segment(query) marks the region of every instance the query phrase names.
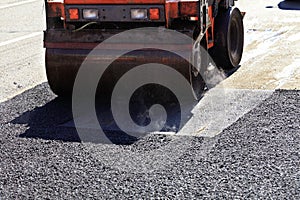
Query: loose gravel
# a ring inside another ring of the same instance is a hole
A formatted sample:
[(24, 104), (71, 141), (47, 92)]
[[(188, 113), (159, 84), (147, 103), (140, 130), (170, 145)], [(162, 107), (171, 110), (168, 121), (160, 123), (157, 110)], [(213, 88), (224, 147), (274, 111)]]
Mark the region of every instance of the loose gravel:
[(74, 129), (58, 126), (71, 119), (70, 104), (55, 97), (51, 92), (47, 84), (42, 84), (10, 100), (0, 104), (0, 199), (80, 199), (125, 198), (185, 198), (189, 199), (204, 198), (253, 198), (300, 199), (300, 91), (292, 91), (278, 90), (273, 95), (214, 138), (191, 137), (183, 136), (150, 135), (138, 140), (128, 140), (121, 144), (103, 144), (81, 143)]

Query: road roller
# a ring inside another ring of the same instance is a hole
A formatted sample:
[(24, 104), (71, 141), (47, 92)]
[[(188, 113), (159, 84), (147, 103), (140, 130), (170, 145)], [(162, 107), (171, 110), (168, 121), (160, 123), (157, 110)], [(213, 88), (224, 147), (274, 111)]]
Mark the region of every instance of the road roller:
[[(201, 54), (204, 50), (209, 56), (217, 67), (222, 70), (230, 70), (236, 68), (239, 64), (241, 60), (243, 51), (244, 35), (243, 20), (244, 13), (237, 8), (234, 0), (45, 0), (46, 16), (46, 21), (47, 27), (44, 33), (45, 60), (47, 77), (51, 90), (59, 96), (68, 96), (72, 95), (73, 86), (79, 69), (90, 53), (96, 46), (115, 35), (128, 30), (146, 27), (161, 27), (179, 32), (192, 38), (194, 42), (192, 51), (196, 48), (202, 48), (202, 51), (196, 49), (197, 54)], [(179, 58), (175, 55), (171, 55), (167, 52), (156, 49), (141, 49), (122, 56), (108, 72), (107, 80), (112, 80), (116, 77), (120, 77), (130, 67), (145, 63), (156, 62), (173, 67), (185, 76), (190, 83), (195, 96), (199, 97), (205, 88), (205, 82), (199, 71), (198, 67), (186, 66), (191, 63), (198, 66), (207, 64), (207, 62), (195, 63), (195, 53), (192, 53), (191, 62), (186, 62)], [(106, 85), (111, 85), (107, 81)], [(105, 59), (105, 55), (101, 58)]]

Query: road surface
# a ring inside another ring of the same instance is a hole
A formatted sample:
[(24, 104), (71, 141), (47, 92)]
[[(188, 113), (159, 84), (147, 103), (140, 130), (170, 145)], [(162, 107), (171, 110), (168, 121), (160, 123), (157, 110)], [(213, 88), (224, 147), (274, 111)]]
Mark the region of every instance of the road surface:
[(0, 102), (8, 99), (16, 95), (41, 83), (46, 81), (44, 66), (44, 52), (42, 40), (43, 32), (45, 26), (43, 1), (35, 0), (20, 1), (10, 0), (5, 0), (0, 2), (0, 11), (2, 16), (0, 20), (1, 27), (0, 30), (0, 83), (1, 81), (0, 90)]
[[(1, 20), (0, 40), (0, 199), (46, 199), (131, 198), (163, 197), (178, 198), (259, 198), (300, 199), (300, 154), (300, 60), (300, 34), (300, 12), (295, 5), (291, 6), (277, 0), (261, 1), (240, 0), (238, 6), (247, 13), (244, 19), (246, 36), (244, 55), (240, 68), (232, 75), (215, 88), (208, 92), (192, 111), (194, 116), (186, 123), (181, 135), (151, 134), (137, 140), (133, 137), (121, 135), (116, 131), (107, 132), (108, 137), (112, 137), (113, 144), (80, 143), (80, 139), (72, 125), (72, 112), (70, 103), (55, 96), (50, 90), (45, 77), (42, 42), (42, 31), (44, 27), (44, 19), (43, 2), (36, 0), (19, 1), (13, 0), (5, 0), (0, 3)], [(221, 99), (222, 103), (217, 106), (213, 102)], [(222, 96), (217, 95), (221, 88)]]

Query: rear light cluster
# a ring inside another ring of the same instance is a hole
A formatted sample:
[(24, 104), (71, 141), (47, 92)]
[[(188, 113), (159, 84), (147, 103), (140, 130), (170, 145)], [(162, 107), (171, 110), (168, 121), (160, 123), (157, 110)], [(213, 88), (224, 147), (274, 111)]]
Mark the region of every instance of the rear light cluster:
[[(130, 16), (132, 20), (148, 20), (146, 19), (155, 20), (160, 20), (161, 16), (160, 15), (160, 9), (158, 8), (148, 8), (150, 9), (142, 8), (144, 9), (137, 8), (133, 8), (131, 9), (130, 10)], [(99, 19), (99, 17), (100, 13), (98, 9), (82, 9), (82, 18), (86, 20), (95, 20)], [(79, 20), (80, 18), (80, 13), (79, 9), (75, 8), (70, 8), (68, 9), (69, 19), (72, 20)]]
[(68, 10), (69, 14), (69, 18), (72, 20), (78, 20), (79, 18), (79, 13), (78, 9), (73, 8)]
[(83, 9), (83, 18), (86, 19), (98, 19), (99, 17), (99, 13), (98, 9)]
[(148, 18), (148, 11), (149, 13), (149, 19), (152, 20), (159, 20), (160, 18), (160, 12), (158, 8), (152, 8), (148, 9), (131, 9), (131, 19), (138, 20), (144, 20)]

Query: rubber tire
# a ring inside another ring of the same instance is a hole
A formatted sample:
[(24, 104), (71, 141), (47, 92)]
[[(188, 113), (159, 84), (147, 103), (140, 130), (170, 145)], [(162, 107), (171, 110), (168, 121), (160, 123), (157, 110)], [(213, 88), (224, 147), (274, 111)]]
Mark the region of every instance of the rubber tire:
[(244, 35), (243, 18), (241, 13), (238, 8), (230, 9), (220, 9), (218, 14), (215, 20), (215, 44), (213, 48), (211, 48), (210, 53), (211, 56), (218, 67), (224, 69), (232, 69), (238, 66), (241, 60), (243, 52), (244, 40)]

